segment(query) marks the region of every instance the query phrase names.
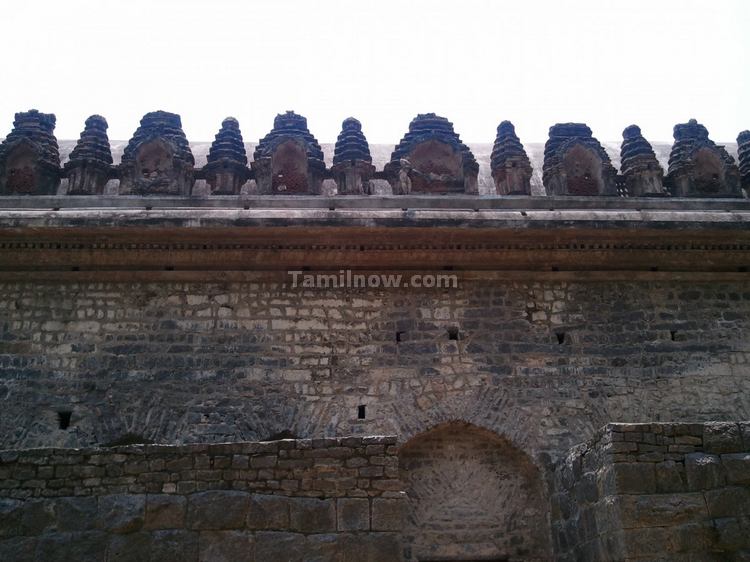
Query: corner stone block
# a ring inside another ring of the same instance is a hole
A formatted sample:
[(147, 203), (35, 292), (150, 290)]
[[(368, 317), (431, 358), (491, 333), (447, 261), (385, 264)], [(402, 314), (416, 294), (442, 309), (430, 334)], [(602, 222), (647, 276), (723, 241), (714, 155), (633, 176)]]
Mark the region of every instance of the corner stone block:
[(360, 531), (369, 530), (370, 526), (370, 509), (369, 500), (365, 498), (341, 498), (337, 500), (337, 526), (339, 531)]
[(290, 521), (290, 499), (284, 496), (266, 495), (257, 494), (250, 497), (248, 513), (246, 523), (248, 529), (253, 530), (284, 530), (289, 529)]
[(336, 512), (334, 500), (330, 499), (325, 500), (313, 498), (292, 498), (290, 501), (290, 526), (292, 530), (307, 533), (319, 533), (334, 532), (336, 529)]
[(148, 495), (146, 499), (146, 507), (144, 528), (149, 530), (166, 529), (179, 529), (184, 527), (187, 501), (187, 499), (183, 496), (164, 494)]
[[(244, 531), (204, 531), (200, 533), (199, 545), (200, 543), (199, 558), (199, 562), (234, 562), (244, 560), (256, 560), (255, 553), (255, 542), (252, 533)], [(262, 557), (257, 560), (264, 560)]]
[(187, 518), (187, 525), (189, 529), (212, 530), (224, 530), (239, 529), (244, 527), (249, 507), (249, 494), (235, 491), (209, 491), (191, 494), (188, 499)]
[(707, 490), (722, 487), (725, 482), (724, 468), (721, 463), (720, 458), (716, 455), (700, 453), (688, 453), (685, 458), (685, 466), (688, 491)]
[(743, 450), (742, 438), (740, 432), (740, 428), (737, 423), (725, 422), (711, 422), (705, 424), (703, 430), (703, 438), (704, 450), (709, 453), (737, 453)]
[(372, 507), (372, 531), (400, 531), (403, 527), (403, 523), (405, 503), (404, 499), (373, 498)]
[(655, 472), (653, 463), (616, 463), (612, 466), (614, 477), (614, 481), (617, 493), (626, 494), (647, 494), (654, 493), (656, 489), (656, 485)]
[(130, 533), (139, 530), (142, 526), (144, 521), (145, 505), (145, 496), (141, 495), (117, 494), (118, 495), (103, 496), (99, 498), (99, 509), (98, 528), (115, 533)]

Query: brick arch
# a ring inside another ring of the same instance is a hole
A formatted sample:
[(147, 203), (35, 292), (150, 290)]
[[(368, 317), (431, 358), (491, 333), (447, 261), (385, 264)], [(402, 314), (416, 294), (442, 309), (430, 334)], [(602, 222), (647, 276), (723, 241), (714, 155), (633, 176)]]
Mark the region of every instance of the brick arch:
[(550, 522), (550, 506), (541, 472), (529, 456), (505, 438), (487, 429), (469, 423), (456, 421), (443, 423), (411, 438), (401, 446), (399, 453), (400, 476), (406, 488), (408, 505), (403, 534), (415, 560), (545, 560), (551, 557)]

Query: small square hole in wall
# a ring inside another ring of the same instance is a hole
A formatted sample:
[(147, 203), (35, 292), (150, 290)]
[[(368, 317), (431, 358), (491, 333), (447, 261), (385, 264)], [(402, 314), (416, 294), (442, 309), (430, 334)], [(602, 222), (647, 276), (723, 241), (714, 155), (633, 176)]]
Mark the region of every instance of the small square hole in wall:
[(57, 413), (58, 417), (58, 421), (59, 429), (66, 430), (70, 425), (71, 417), (72, 415), (72, 411), (58, 411)]
[(397, 331), (395, 335), (396, 342), (402, 342), (405, 335), (405, 332), (401, 331)]
[(459, 339), (459, 331), (458, 327), (452, 326), (447, 329), (449, 340), (456, 341)]
[(555, 334), (557, 341), (558, 344), (560, 345), (564, 344), (565, 340), (565, 332), (556, 332)]
[(364, 405), (359, 405), (357, 408), (357, 415), (358, 419), (366, 419), (366, 406)]
[(677, 331), (675, 330), (671, 330), (670, 333), (670, 337), (671, 341), (676, 341)]

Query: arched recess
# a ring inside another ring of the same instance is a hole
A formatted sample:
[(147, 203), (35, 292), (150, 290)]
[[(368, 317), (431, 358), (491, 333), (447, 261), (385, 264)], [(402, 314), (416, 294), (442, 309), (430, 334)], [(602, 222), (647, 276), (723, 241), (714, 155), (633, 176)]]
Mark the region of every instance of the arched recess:
[(287, 140), (277, 146), (272, 155), (272, 192), (289, 193), (293, 194), (309, 192), (308, 177), (308, 164), (307, 155), (304, 147), (293, 140)]
[(571, 195), (579, 195), (594, 196), (603, 193), (602, 161), (593, 151), (579, 144), (575, 144), (567, 150), (563, 159), (563, 166), (566, 178), (567, 192)]
[(549, 503), (539, 470), (527, 455), (493, 432), (462, 422), (448, 422), (415, 437), (402, 446), (399, 454), (401, 478), (406, 487), (409, 507), (404, 526), (404, 539), (410, 544), (413, 558), (418, 561), (549, 560), (551, 556)]
[(158, 187), (168, 185), (173, 166), (173, 153), (168, 144), (161, 139), (156, 138), (143, 144), (138, 149), (136, 156), (136, 165), (137, 177), (148, 181), (151, 186)]

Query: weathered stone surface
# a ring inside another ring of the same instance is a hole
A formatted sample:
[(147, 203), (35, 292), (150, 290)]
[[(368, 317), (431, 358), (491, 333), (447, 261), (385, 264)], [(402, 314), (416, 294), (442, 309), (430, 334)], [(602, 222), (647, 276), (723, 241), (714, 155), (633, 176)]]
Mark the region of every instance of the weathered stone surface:
[(0, 538), (12, 536), (19, 534), (23, 510), (23, 501), (7, 498), (0, 498)]
[(188, 497), (187, 524), (189, 529), (212, 530), (224, 530), (239, 529), (244, 527), (249, 507), (249, 494), (241, 492), (217, 490), (192, 494)]
[(20, 534), (27, 535), (38, 535), (48, 531), (52, 531), (56, 530), (56, 522), (54, 504), (51, 502), (43, 500), (33, 500), (23, 503), (20, 530)]
[(679, 465), (672, 460), (655, 464), (656, 487), (656, 491), (661, 493), (676, 492), (681, 492), (686, 490), (686, 485), (683, 465)]
[(497, 135), (493, 147), (491, 157), (491, 170), (495, 185), (496, 193), (500, 195), (527, 195), (531, 192), (530, 182), (533, 171), (528, 157), (515, 131), (514, 125), (509, 121), (502, 121), (497, 128)]
[(617, 195), (615, 182), (616, 172), (606, 152), (597, 139), (593, 137), (591, 129), (583, 123), (567, 123), (551, 126), (549, 132), (549, 137), (544, 149), (543, 183), (549, 195), (579, 195), (583, 196), (600, 195)]
[(152, 555), (153, 537), (149, 533), (141, 532), (122, 535), (113, 535), (110, 539), (107, 548), (107, 556), (106, 560), (114, 562), (142, 562), (145, 560), (153, 560)]
[(3, 538), (0, 534), (0, 560), (16, 562), (34, 562), (37, 545), (37, 537), (21, 537)]
[(663, 183), (664, 172), (656, 157), (652, 147), (643, 136), (639, 127), (632, 124), (623, 131), (623, 141), (621, 147), (621, 172), (625, 180), (625, 186), (628, 196), (638, 197), (643, 196), (664, 196), (668, 194), (664, 188)]
[(384, 172), (390, 181), (394, 194), (405, 195), (412, 193), (477, 193), (477, 176), (479, 167), (472, 152), (460, 139), (453, 129), (453, 124), (445, 118), (432, 113), (417, 115), (410, 123), (409, 130), (395, 148), (388, 163), (384, 168)]
[(306, 540), (304, 535), (296, 533), (272, 532), (259, 532), (255, 534), (256, 546), (256, 559), (266, 562), (301, 562), (305, 560), (306, 548)]
[[(110, 540), (105, 533), (94, 531), (75, 533), (55, 533), (43, 535), (38, 539), (35, 559), (40, 562), (68, 562), (72, 561), (81, 562), (100, 562), (104, 560), (148, 560), (147, 550), (145, 557), (137, 558), (119, 558), (117, 550), (108, 546)], [(112, 541), (130, 536), (139, 536), (137, 535), (112, 535)]]
[(34, 195), (55, 194), (60, 182), (60, 159), (57, 141), (53, 133), (56, 121), (55, 115), (42, 113), (33, 109), (27, 112), (16, 113), (12, 130), (0, 145), (0, 195), (16, 194), (25, 195)]
[(55, 500), (55, 505), (54, 509), (57, 518), (56, 525), (58, 531), (68, 532), (94, 530), (98, 515), (97, 497), (66, 497)]
[(199, 545), (199, 538), (198, 533), (184, 530), (162, 530), (151, 533), (150, 561), (155, 562), (196, 562), (198, 559)]
[(700, 521), (709, 517), (704, 496), (700, 493), (680, 493), (678, 494), (658, 494), (637, 496), (629, 495), (620, 497), (620, 507), (622, 520), (624, 528), (669, 526), (696, 521)]
[(746, 130), (740, 133), (737, 138), (739, 158), (739, 167), (741, 179), (741, 187), (746, 190), (746, 194), (750, 188), (750, 131)]
[(370, 503), (368, 499), (364, 498), (341, 498), (337, 500), (337, 527), (338, 531), (365, 531), (370, 529)]
[(675, 125), (674, 130), (675, 141), (670, 154), (667, 182), (673, 196), (682, 197), (740, 197), (740, 173), (732, 156), (728, 154), (723, 146), (719, 146), (709, 139), (708, 130), (693, 118), (687, 123)]
[(195, 161), (186, 137), (182, 129), (181, 120), (179, 115), (163, 111), (157, 111), (146, 114), (142, 119), (140, 125), (124, 150), (119, 168), (121, 194), (156, 195), (189, 195), (194, 181), (193, 169)]
[(336, 530), (336, 510), (335, 501), (330, 499), (304, 498), (293, 498), (290, 502), (290, 526), (291, 530), (307, 533), (321, 533), (332, 532)]
[(372, 504), (372, 531), (398, 531), (404, 528), (405, 506), (405, 501), (401, 499), (374, 498)]
[(615, 463), (612, 467), (616, 489), (618, 493), (625, 494), (631, 494), (654, 493), (656, 490), (656, 481), (654, 465), (650, 463)]
[(750, 490), (746, 487), (729, 486), (716, 490), (710, 490), (704, 493), (709, 512), (712, 518), (734, 517), (741, 516), (750, 516)]
[(162, 494), (158, 495), (148, 495), (146, 499), (146, 505), (144, 529), (154, 530), (155, 529), (177, 529), (185, 527), (185, 518), (187, 499), (182, 496)]
[(252, 494), (250, 498), (247, 519), (247, 528), (255, 530), (281, 530), (288, 529), (290, 524), (289, 513), (290, 498), (282, 496)]
[(99, 511), (98, 520), (99, 528), (114, 533), (131, 533), (138, 530), (142, 527), (144, 520), (146, 498), (142, 495), (133, 495), (119, 494), (106, 496), (99, 498)]
[(398, 533), (378, 533), (374, 532), (365, 535), (359, 534), (348, 534), (344, 536), (341, 542), (340, 547), (342, 554), (341, 560), (349, 561), (349, 560), (361, 562), (400, 562), (404, 559), (402, 554), (403, 548)]
[(64, 172), (68, 179), (67, 193), (73, 195), (102, 194), (105, 186), (112, 173), (113, 160), (109, 140), (106, 132), (108, 127), (106, 119), (98, 115), (92, 115), (85, 121), (85, 128), (64, 166)]
[(707, 453), (735, 453), (743, 451), (743, 444), (738, 424), (733, 422), (712, 422), (704, 425), (703, 438), (703, 444)]
[(721, 455), (721, 462), (725, 472), (728, 485), (750, 485), (750, 453), (737, 453), (735, 454), (727, 454)]
[(252, 533), (245, 531), (202, 531), (200, 534), (200, 547), (199, 562), (232, 562), (244, 560), (264, 560), (260, 557), (256, 557), (255, 550), (255, 541)]
[(685, 466), (688, 489), (692, 491), (712, 489), (720, 487), (725, 484), (725, 480), (724, 469), (718, 456), (701, 453), (691, 453), (686, 455), (685, 462)]

